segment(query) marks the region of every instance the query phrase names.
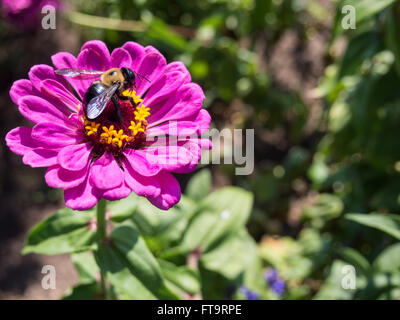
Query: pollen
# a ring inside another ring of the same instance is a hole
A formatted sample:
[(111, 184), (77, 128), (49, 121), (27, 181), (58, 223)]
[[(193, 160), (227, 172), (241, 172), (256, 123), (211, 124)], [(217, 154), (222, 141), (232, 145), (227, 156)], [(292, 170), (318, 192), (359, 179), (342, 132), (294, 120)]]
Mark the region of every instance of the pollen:
[(93, 122), (91, 121), (85, 120), (84, 123), (87, 137), (98, 132), (98, 129), (100, 125), (100, 123)]
[(117, 133), (115, 129), (114, 130), (114, 125), (112, 125), (108, 128), (104, 126), (102, 127), (103, 133), (101, 133), (100, 137), (101, 142), (109, 144), (112, 144), (113, 139), (115, 134)]
[(137, 105), (143, 102), (143, 98), (142, 100), (139, 95), (136, 94), (136, 91), (132, 90), (125, 90), (122, 94), (125, 96), (130, 97), (132, 98), (136, 105)]
[(131, 126), (129, 126), (129, 129), (132, 130), (132, 134), (135, 135), (140, 132), (144, 132), (144, 128), (142, 127), (142, 123), (140, 122), (135, 123), (134, 121), (131, 121)]
[(133, 91), (127, 91), (122, 94), (133, 98), (128, 100), (123, 98), (119, 100), (119, 105), (122, 121), (116, 121), (115, 112), (115, 107), (111, 101), (106, 109), (99, 117), (94, 120), (88, 120), (83, 112), (82, 115), (82, 130), (88, 141), (94, 145), (93, 154), (100, 155), (105, 151), (112, 152), (116, 157), (120, 156), (125, 148), (130, 148), (134, 149), (142, 147), (145, 144), (147, 124), (148, 126), (147, 118), (150, 114), (150, 109), (143, 105), (143, 99)]
[(146, 122), (146, 118), (150, 115), (149, 108), (146, 108), (143, 104), (135, 109), (137, 110), (135, 112), (134, 110), (135, 120), (137, 121)]

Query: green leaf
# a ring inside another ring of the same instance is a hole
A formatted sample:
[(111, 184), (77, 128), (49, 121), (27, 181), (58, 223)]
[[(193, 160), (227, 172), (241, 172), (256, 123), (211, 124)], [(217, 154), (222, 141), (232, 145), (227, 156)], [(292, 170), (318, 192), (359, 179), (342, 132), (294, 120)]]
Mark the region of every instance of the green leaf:
[(355, 35), (350, 41), (339, 67), (337, 78), (340, 79), (345, 76), (356, 74), (360, 73), (361, 66), (365, 60), (370, 58), (377, 52), (380, 47), (381, 43), (381, 39), (379, 35), (376, 31), (372, 31), (368, 30), (368, 31)]
[(26, 245), (23, 249), (23, 254), (32, 253), (45, 254), (50, 255), (68, 253), (72, 253), (90, 250), (94, 250), (97, 246), (96, 241), (96, 232), (89, 228), (89, 223), (93, 216), (92, 212), (79, 212), (66, 208), (58, 211), (35, 226), (29, 233)]
[(202, 169), (192, 177), (188, 184), (187, 188), (186, 193), (191, 199), (199, 201), (203, 200), (206, 196), (210, 193), (212, 185), (212, 180), (211, 173), (209, 169)]
[(78, 272), (79, 278), (79, 283), (89, 283), (95, 281), (98, 276), (100, 276), (100, 270), (97, 265), (92, 252), (88, 251), (86, 252), (72, 254), (71, 257), (73, 263)]
[(372, 213), (370, 214), (347, 214), (346, 217), (348, 219), (367, 226), (372, 227), (387, 233), (400, 241), (400, 216), (393, 214), (384, 214)]
[(109, 201), (107, 206), (107, 210), (111, 215), (110, 219), (116, 222), (120, 222), (124, 221), (129, 218), (133, 215), (137, 207), (138, 203), (140, 199), (138, 196), (133, 193), (131, 193), (131, 195), (124, 199), (116, 201)]
[(353, 265), (362, 272), (366, 275), (369, 271), (370, 267), (370, 265), (368, 261), (362, 254), (355, 250), (351, 248), (341, 248), (339, 252), (339, 253), (343, 258), (344, 260)]
[(187, 266), (177, 266), (174, 264), (164, 260), (159, 259), (158, 261), (161, 268), (162, 273), (166, 280), (167, 280), (176, 286), (184, 292), (194, 295), (200, 291), (200, 280), (199, 275), (197, 271), (192, 269)]
[(342, 13), (342, 8), (347, 5), (354, 7), (356, 23), (356, 28), (358, 28), (360, 24), (369, 18), (380, 12), (395, 2), (397, 0), (340, 0), (337, 5), (336, 15), (332, 35), (336, 36), (340, 34), (345, 31), (342, 26), (342, 21), (346, 14)]
[(245, 229), (243, 229), (231, 235), (222, 241), (217, 247), (203, 254), (200, 260), (202, 267), (211, 271), (217, 272), (227, 278), (232, 280), (251, 267), (257, 258), (257, 247), (253, 239), (249, 235)]
[(389, 11), (387, 16), (386, 35), (386, 42), (388, 47), (393, 53), (395, 57), (395, 65), (398, 75), (400, 75), (400, 44), (398, 40), (398, 36), (400, 32), (400, 8), (397, 4), (397, 6), (393, 6), (392, 10)]
[[(343, 269), (347, 264), (341, 260), (337, 260), (333, 262), (326, 279), (316, 295), (315, 295), (314, 299), (321, 300), (340, 300), (351, 299), (355, 293), (355, 289), (344, 289), (341, 284), (344, 276)], [(359, 288), (358, 283), (356, 283), (356, 288)]]
[(383, 272), (399, 272), (400, 270), (400, 243), (399, 243), (392, 245), (387, 248), (382, 252), (380, 254), (375, 260), (373, 264), (373, 267), (377, 270)]
[(135, 228), (126, 225), (122, 225), (111, 232), (111, 240), (112, 244), (109, 246), (101, 246), (95, 253), (95, 258), (101, 269), (114, 287), (119, 298), (124, 299), (173, 299), (177, 298), (166, 286), (159, 266), (156, 260), (151, 253)]
[(317, 219), (328, 220), (338, 217), (342, 212), (343, 208), (343, 204), (340, 198), (336, 196), (329, 194), (319, 194), (315, 202), (310, 206), (305, 208), (303, 212), (303, 218), (309, 220), (313, 220)]
[(62, 298), (62, 300), (95, 300), (97, 295), (98, 297), (100, 293), (98, 284), (95, 282), (90, 283), (80, 284), (73, 287), (65, 292)]
[(172, 242), (177, 242), (181, 237), (186, 228), (195, 207), (190, 205), (191, 201), (185, 197), (182, 197), (180, 205), (172, 208), (166, 212), (155, 207), (145, 199), (140, 199), (137, 210), (132, 217), (132, 221), (134, 222), (135, 226), (142, 235), (148, 237), (152, 237), (154, 241), (158, 241), (161, 248), (162, 249), (167, 246)]
[(157, 18), (153, 18), (149, 25), (149, 29), (146, 33), (147, 37), (148, 37), (154, 41), (159, 41), (179, 51), (183, 52), (188, 51), (188, 44), (186, 40), (181, 36), (175, 32), (165, 23), (161, 19)]
[(183, 237), (181, 249), (186, 252), (199, 248), (206, 250), (215, 244), (224, 237), (231, 233), (235, 232), (245, 225), (248, 219), (252, 206), (253, 199), (252, 194), (237, 187), (226, 187), (212, 193), (203, 200), (200, 204), (201, 209), (192, 219)]

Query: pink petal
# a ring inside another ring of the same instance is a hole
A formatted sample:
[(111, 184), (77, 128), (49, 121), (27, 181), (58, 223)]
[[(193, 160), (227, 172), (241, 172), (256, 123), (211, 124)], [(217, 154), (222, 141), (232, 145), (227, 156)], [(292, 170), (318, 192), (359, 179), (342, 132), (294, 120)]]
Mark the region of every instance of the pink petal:
[(169, 73), (177, 71), (183, 74), (185, 78), (184, 83), (190, 83), (191, 81), (191, 76), (185, 65), (181, 62), (172, 62), (167, 65), (165, 69), (165, 73)]
[(83, 144), (72, 145), (65, 147), (59, 152), (58, 157), (58, 162), (64, 169), (72, 171), (79, 171), (83, 169), (88, 166), (90, 158), (90, 153), (93, 147), (88, 143), (81, 143)]
[(24, 154), (23, 159), (23, 163), (31, 166), (32, 167), (49, 167), (54, 165), (57, 164), (57, 151), (45, 149), (43, 148), (37, 148), (32, 150), (31, 150)]
[[(106, 70), (110, 68), (111, 60), (110, 52), (104, 42), (97, 40), (87, 41), (81, 48), (81, 53), (87, 50), (88, 54), (85, 56), (87, 60), (85, 64), (81, 65), (81, 67), (85, 67), (92, 70)], [(78, 64), (84, 61), (80, 61), (78, 56)]]
[(142, 176), (134, 170), (132, 168), (128, 161), (122, 161), (122, 165), (124, 170), (124, 174), (125, 182), (129, 188), (133, 191), (138, 195), (143, 196), (156, 196), (160, 194), (161, 190), (160, 186), (156, 178), (158, 176), (148, 177)]
[(11, 151), (19, 155), (23, 155), (29, 151), (37, 147), (36, 143), (33, 140), (31, 136), (32, 128), (26, 127), (17, 127), (7, 133), (5, 140), (7, 145)]
[(34, 123), (49, 122), (59, 123), (61, 124), (68, 125), (68, 117), (48, 101), (42, 98), (35, 96), (26, 96), (19, 99), (19, 109), (21, 113), (25, 118)]
[(130, 194), (132, 191), (125, 183), (120, 186), (114, 189), (108, 190), (102, 194), (102, 198), (107, 199), (105, 200), (113, 201), (125, 198), (130, 195)]
[(68, 189), (76, 187), (84, 182), (87, 175), (87, 167), (80, 171), (69, 171), (64, 169), (58, 165), (49, 168), (46, 173), (45, 176), (46, 183), (51, 187), (55, 188)]
[(185, 79), (186, 75), (178, 71), (174, 71), (169, 73), (166, 73), (156, 80), (151, 86), (148, 92), (145, 97), (144, 102), (145, 106), (154, 106), (161, 102), (165, 100), (171, 95), (175, 93), (179, 87), (180, 87), (185, 83)]
[[(41, 91), (54, 99), (60, 103), (64, 104), (66, 107), (75, 112), (78, 111), (78, 105), (82, 103), (73, 95), (71, 91), (58, 82), (52, 79), (48, 79), (41, 82)], [(70, 112), (67, 113), (70, 114)]]
[(141, 175), (146, 176), (153, 176), (157, 174), (161, 169), (159, 165), (155, 163), (151, 163), (146, 159), (146, 155), (147, 153), (142, 150), (126, 149), (124, 153), (126, 159), (131, 166), (135, 171)]
[(164, 210), (168, 210), (177, 203), (178, 203), (181, 197), (181, 191), (180, 186), (178, 182), (174, 176), (168, 172), (162, 171), (157, 175), (157, 179), (160, 184), (161, 188), (161, 192), (158, 196), (148, 197), (148, 200), (154, 205), (160, 209)]
[(130, 54), (125, 49), (121, 48), (117, 48), (112, 52), (111, 59), (111, 67), (120, 68), (125, 67), (130, 68), (132, 63), (132, 60)]
[(131, 68), (135, 71), (137, 71), (137, 69), (146, 53), (144, 47), (137, 43), (133, 42), (128, 42), (124, 44), (122, 48), (126, 50), (129, 54), (131, 58)]
[[(52, 56), (52, 61), (54, 65), (57, 69), (70, 68), (76, 68), (78, 67), (78, 63), (77, 58), (76, 58), (71, 54), (67, 52), (61, 52)], [(87, 89), (86, 84), (79, 79), (68, 78), (67, 80), (78, 94), (82, 99)]]
[(52, 149), (59, 149), (69, 145), (74, 145), (79, 143), (83, 138), (79, 132), (69, 129), (56, 123), (40, 123), (35, 126), (32, 131), (32, 138), (39, 146)]
[(200, 130), (199, 126), (193, 121), (169, 121), (169, 122), (153, 127), (149, 127), (147, 130), (146, 137), (151, 138), (151, 137), (172, 135), (181, 137), (185, 137), (189, 136), (192, 137), (196, 136)]
[(198, 129), (197, 134), (200, 135), (209, 130), (210, 127), (211, 117), (208, 111), (204, 109), (201, 109), (198, 114), (193, 120), (198, 126)]
[(166, 64), (166, 60), (162, 55), (155, 51), (149, 51), (152, 53), (148, 53), (143, 59), (139, 67), (136, 72), (137, 72), (147, 78), (150, 82), (144, 80), (136, 82), (138, 95), (141, 95), (161, 76), (165, 68)]
[(150, 146), (143, 149), (142, 148), (142, 152), (145, 152), (145, 156), (148, 162), (154, 165), (155, 164), (168, 171), (173, 171), (186, 166), (193, 162), (193, 154), (190, 149), (188, 149), (186, 145), (182, 146), (176, 145), (170, 141), (169, 142), (171, 145), (168, 144), (164, 145), (158, 145), (154, 144)]
[(87, 176), (83, 183), (82, 183), (76, 187), (64, 190), (64, 197), (66, 206), (72, 209), (77, 210), (87, 210), (95, 206), (100, 198), (96, 190), (89, 182)]
[(36, 65), (31, 68), (28, 74), (33, 86), (37, 89), (36, 90), (40, 91), (41, 87), (41, 82), (48, 79), (56, 80), (62, 84), (66, 87), (68, 86), (65, 78), (54, 73), (54, 69), (50, 66), (42, 64), (40, 65)]
[(175, 94), (170, 97), (167, 101), (163, 102), (158, 106), (151, 106), (152, 112), (147, 121), (153, 126), (169, 120), (184, 120), (191, 117), (196, 116), (201, 109), (203, 101), (205, 97), (201, 87), (194, 83), (190, 83), (182, 86), (177, 90)]
[(95, 186), (100, 189), (106, 190), (115, 188), (121, 186), (124, 180), (123, 173), (117, 162), (112, 154), (106, 151), (100, 158), (96, 159), (91, 167), (90, 178), (91, 183)]
[(10, 96), (13, 102), (17, 105), (19, 104), (19, 99), (28, 95), (37, 95), (39, 92), (32, 85), (31, 81), (30, 81), (26, 79), (22, 79), (14, 82), (10, 90)]

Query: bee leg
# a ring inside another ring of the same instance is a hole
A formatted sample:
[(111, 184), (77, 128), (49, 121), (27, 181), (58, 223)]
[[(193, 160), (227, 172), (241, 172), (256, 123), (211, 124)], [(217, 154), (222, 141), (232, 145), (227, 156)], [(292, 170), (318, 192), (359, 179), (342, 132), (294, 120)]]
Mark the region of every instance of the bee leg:
[(111, 99), (115, 107), (117, 118), (117, 119), (120, 125), (121, 123), (122, 125), (122, 117), (120, 109), (120, 104), (117, 96), (115, 94)]
[(137, 106), (137, 105), (134, 101), (132, 97), (128, 96), (121, 96), (120, 99), (123, 100), (129, 100), (129, 102), (130, 102), (132, 106)]

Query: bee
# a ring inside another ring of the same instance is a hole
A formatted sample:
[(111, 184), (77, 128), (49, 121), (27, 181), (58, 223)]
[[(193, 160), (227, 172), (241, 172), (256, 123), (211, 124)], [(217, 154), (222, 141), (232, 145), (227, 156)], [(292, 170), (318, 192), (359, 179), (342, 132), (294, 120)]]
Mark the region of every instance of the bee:
[(55, 73), (59, 75), (81, 79), (88, 79), (100, 76), (100, 80), (94, 81), (90, 86), (86, 92), (83, 101), (83, 108), (86, 118), (93, 121), (101, 115), (111, 100), (115, 106), (116, 116), (120, 125), (122, 122), (122, 117), (120, 109), (119, 100), (129, 100), (134, 106), (135, 104), (132, 97), (125, 96), (121, 93), (128, 89), (136, 88), (136, 78), (150, 82), (148, 79), (129, 68), (123, 67), (121, 69), (113, 68), (106, 71), (100, 71), (83, 69), (69, 68), (55, 70)]

